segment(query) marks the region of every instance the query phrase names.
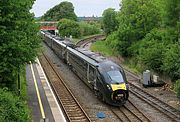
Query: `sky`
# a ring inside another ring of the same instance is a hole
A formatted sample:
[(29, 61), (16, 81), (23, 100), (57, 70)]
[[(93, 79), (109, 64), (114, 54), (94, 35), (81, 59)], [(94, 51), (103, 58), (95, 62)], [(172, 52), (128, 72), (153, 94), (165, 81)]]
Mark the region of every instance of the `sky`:
[(72, 3), (73, 3), (76, 15), (80, 17), (81, 16), (94, 16), (102, 16), (103, 11), (108, 8), (113, 8), (118, 11), (120, 7), (119, 8), (120, 0), (36, 0), (31, 11), (32, 12), (35, 14), (35, 17), (38, 17), (43, 15), (46, 11), (63, 1), (68, 1)]

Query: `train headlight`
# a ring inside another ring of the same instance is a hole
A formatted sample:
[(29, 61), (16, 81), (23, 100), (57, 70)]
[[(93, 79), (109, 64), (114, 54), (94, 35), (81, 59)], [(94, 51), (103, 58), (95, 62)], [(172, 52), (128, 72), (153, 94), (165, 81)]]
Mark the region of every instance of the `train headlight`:
[(107, 87), (110, 91), (111, 90), (111, 86), (109, 85), (107, 85)]
[(126, 84), (126, 88), (129, 89), (129, 84)]

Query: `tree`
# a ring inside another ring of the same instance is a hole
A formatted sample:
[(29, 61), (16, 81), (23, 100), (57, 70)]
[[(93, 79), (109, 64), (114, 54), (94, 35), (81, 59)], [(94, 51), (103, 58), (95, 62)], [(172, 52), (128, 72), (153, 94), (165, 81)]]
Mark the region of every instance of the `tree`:
[(75, 13), (74, 12), (74, 8), (72, 3), (70, 2), (64, 1), (66, 2), (62, 2), (58, 5), (57, 5), (51, 9), (46, 12), (42, 18), (44, 20), (58, 21), (64, 18), (73, 20), (77, 20), (77, 17)]
[(68, 38), (71, 34), (73, 37), (79, 37), (80, 35), (80, 29), (79, 24), (75, 21), (67, 19), (63, 19), (61, 20), (60, 20), (58, 24), (58, 28), (60, 36), (68, 36)]
[(16, 79), (17, 72), (20, 67), (23, 66), (31, 61), (33, 61), (37, 55), (38, 50), (40, 46), (40, 42), (38, 37), (37, 34), (38, 30), (38, 26), (34, 23), (33, 19), (33, 15), (29, 12), (33, 4), (34, 0), (20, 0), (16, 1), (12, 0), (7, 0), (9, 1), (0, 1), (0, 82), (1, 86), (3, 84), (8, 87), (12, 86), (12, 83), (15, 83)]
[(103, 19), (102, 20), (103, 28), (106, 34), (108, 35), (117, 30), (118, 24), (118, 22), (116, 18), (117, 17), (117, 13), (114, 9), (110, 8), (106, 9), (103, 13)]
[(121, 11), (119, 13), (118, 18), (119, 26), (118, 30), (119, 50), (123, 56), (128, 56), (129, 54), (127, 49), (134, 43), (144, 38), (144, 36), (148, 33), (155, 27), (156, 27), (160, 26), (160, 22), (159, 24), (161, 17), (158, 8), (154, 5), (153, 0), (123, 0), (122, 3)]
[(166, 0), (166, 2), (165, 6), (166, 4), (165, 8), (166, 14), (165, 12), (166, 18), (166, 24), (169, 26), (174, 26), (175, 27), (176, 26), (178, 21), (180, 21), (179, 17), (180, 15), (180, 4), (179, 0)]

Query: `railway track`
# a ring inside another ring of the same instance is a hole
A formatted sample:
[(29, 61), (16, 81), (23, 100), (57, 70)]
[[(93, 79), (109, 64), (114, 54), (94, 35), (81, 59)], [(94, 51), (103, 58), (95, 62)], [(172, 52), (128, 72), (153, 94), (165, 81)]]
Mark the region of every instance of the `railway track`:
[[(152, 95), (143, 90), (142, 88), (138, 87), (130, 82), (129, 82), (131, 89), (130, 88), (130, 93), (134, 95), (151, 106), (161, 113), (169, 118), (170, 120), (175, 121), (180, 121), (180, 111), (179, 111), (166, 103), (156, 97), (155, 97)], [(132, 81), (139, 81), (140, 79), (139, 77), (132, 73), (126, 70), (125, 71), (128, 77), (129, 76), (130, 76)], [(134, 76), (134, 80), (132, 79)]]
[[(128, 81), (131, 81), (129, 82), (130, 86), (130, 93), (134, 95), (143, 101), (148, 104), (152, 107), (154, 108), (165, 116), (169, 118), (172, 121), (180, 121), (180, 111), (179, 111), (166, 103), (157, 98), (152, 95), (151, 95), (145, 91), (141, 88), (131, 83), (135, 81), (138, 82), (141, 80), (141, 77), (140, 77), (133, 73), (129, 71), (124, 68), (125, 70), (126, 76), (128, 77)], [(131, 108), (130, 110), (129, 105), (129, 104), (124, 105), (126, 106), (122, 106), (121, 110), (111, 108), (111, 110), (117, 117), (121, 121), (145, 121), (150, 122), (151, 120), (147, 117), (136, 107), (131, 103), (131, 105), (135, 107), (135, 109)], [(83, 46), (80, 47), (84, 47), (84, 45), (86, 45), (92, 41), (87, 41), (85, 42), (83, 41), (78, 44)], [(119, 115), (120, 112), (118, 111), (121, 111), (121, 115)], [(137, 111), (135, 112), (131, 112), (135, 110)], [(127, 102), (130, 103), (130, 101)], [(138, 116), (137, 114), (138, 112)]]
[(81, 106), (72, 93), (65, 83), (64, 81), (57, 71), (53, 65), (53, 64), (45, 54), (43, 54), (40, 58), (39, 56), (40, 61), (44, 68), (46, 74), (53, 89), (60, 104), (66, 116), (67, 120), (67, 121), (74, 122), (91, 122), (90, 118), (88, 116)]
[(142, 112), (129, 100), (128, 101), (125, 106), (124, 104), (122, 107), (116, 108), (111, 108), (111, 110), (115, 115), (121, 122), (126, 122), (124, 121), (129, 122), (151, 122), (151, 120)]
[(101, 34), (99, 35), (98, 35), (87, 38), (80, 40), (77, 44), (76, 42), (76, 46), (79, 46), (83, 48), (89, 43), (97, 40), (102, 40), (106, 38), (105, 35)]

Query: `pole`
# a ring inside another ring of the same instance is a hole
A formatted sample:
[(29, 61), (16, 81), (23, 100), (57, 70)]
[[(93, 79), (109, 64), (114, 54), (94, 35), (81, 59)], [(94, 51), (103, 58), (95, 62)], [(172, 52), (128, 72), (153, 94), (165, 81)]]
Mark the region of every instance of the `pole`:
[(18, 96), (20, 96), (20, 66), (18, 66)]

